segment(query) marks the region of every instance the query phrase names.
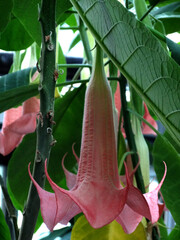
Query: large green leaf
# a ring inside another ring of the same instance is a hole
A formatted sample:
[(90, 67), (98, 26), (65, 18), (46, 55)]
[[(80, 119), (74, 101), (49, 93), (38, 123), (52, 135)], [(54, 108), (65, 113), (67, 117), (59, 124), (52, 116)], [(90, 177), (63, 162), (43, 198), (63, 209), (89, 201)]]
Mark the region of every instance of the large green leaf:
[(0, 24), (1, 22), (0, 27), (0, 33), (4, 31), (9, 21), (11, 16), (11, 12), (13, 7), (13, 0), (6, 0), (6, 4), (5, 5), (3, 0), (0, 0)]
[(170, 210), (173, 217), (176, 222), (176, 223), (180, 225), (180, 183), (179, 179), (180, 167), (180, 156), (170, 143), (167, 140), (160, 136), (158, 136), (155, 141), (153, 149), (154, 165), (158, 180), (160, 181), (163, 175), (164, 171), (164, 166), (163, 162), (164, 160), (167, 166), (167, 175), (161, 189), (167, 208)]
[(134, 15), (126, 9), (116, 0), (106, 0), (102, 1), (94, 0), (70, 0), (96, 39), (99, 44), (125, 77), (129, 80), (129, 82), (156, 114), (175, 140), (180, 144), (180, 92), (178, 92), (180, 80), (180, 68), (174, 60), (169, 57), (167, 53), (162, 47), (160, 43), (144, 25), (136, 19)]
[(3, 240), (11, 240), (11, 237), (9, 229), (4, 217), (4, 215), (1, 209), (0, 210), (0, 239)]
[(25, 49), (30, 46), (33, 42), (33, 40), (28, 33), (24, 27), (20, 22), (18, 19), (13, 17), (9, 22), (6, 28), (2, 34), (0, 40), (0, 49), (1, 49), (9, 51), (16, 51), (20, 50)]
[(132, 234), (125, 234), (120, 224), (115, 221), (101, 228), (97, 229), (92, 228), (86, 219), (85, 216), (80, 216), (82, 217), (79, 217), (74, 226), (72, 230), (71, 236), (71, 240), (120, 240), (146, 240), (146, 234), (144, 226), (140, 223), (137, 228)]
[[(81, 87), (72, 91), (68, 93), (61, 99), (57, 99), (55, 103), (55, 120), (56, 124), (54, 128), (54, 137), (57, 141), (56, 145), (52, 148), (50, 160), (48, 169), (49, 173), (53, 180), (57, 183), (62, 183), (65, 179), (63, 171), (61, 165), (61, 160), (64, 154), (67, 152), (69, 153), (65, 161), (65, 165), (70, 169), (74, 166), (75, 160), (72, 154), (71, 148), (73, 143), (77, 142), (78, 150), (80, 145), (83, 108), (84, 100), (85, 86), (81, 86)], [(10, 193), (13, 203), (17, 208), (22, 210), (27, 197), (30, 181), (27, 169), (29, 162), (33, 162), (35, 153), (36, 139), (35, 133), (25, 136), (21, 144), (15, 151), (12, 156), (8, 165), (8, 190)], [(52, 190), (47, 183), (46, 187), (48, 190)]]

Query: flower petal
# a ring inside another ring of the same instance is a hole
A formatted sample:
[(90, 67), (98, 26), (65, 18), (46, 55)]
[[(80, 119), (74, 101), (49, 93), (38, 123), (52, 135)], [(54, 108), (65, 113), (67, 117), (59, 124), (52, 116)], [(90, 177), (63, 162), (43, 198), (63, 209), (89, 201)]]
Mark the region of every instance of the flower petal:
[(66, 194), (78, 205), (81, 210), (85, 215), (91, 226), (95, 228), (99, 228), (109, 223), (115, 219), (121, 211), (125, 203), (126, 199), (127, 189), (125, 188), (121, 190), (114, 188), (112, 183), (105, 185), (103, 180), (99, 181), (100, 182), (94, 181), (84, 181), (75, 186), (71, 191), (64, 190), (55, 184), (48, 175), (46, 165), (45, 166), (45, 172), (48, 180), (57, 197), (58, 195), (60, 198), (62, 193)]
[(147, 202), (145, 198), (141, 192), (140, 190), (133, 186), (132, 182), (131, 181), (128, 172), (126, 163), (124, 163), (126, 171), (126, 175), (128, 191), (126, 204), (133, 210), (137, 213), (143, 216), (144, 216), (149, 219), (151, 218), (151, 215), (149, 207)]
[(68, 189), (72, 189), (75, 185), (77, 177), (77, 176), (66, 169), (64, 165), (64, 160), (67, 154), (67, 153), (63, 156), (62, 163), (62, 167), (64, 171), (66, 178), (66, 184), (68, 188)]
[(142, 220), (143, 216), (139, 214), (134, 211), (126, 204), (125, 205), (122, 211), (118, 217), (117, 216), (116, 220), (122, 227), (125, 233), (130, 234), (133, 232), (134, 232), (138, 225)]
[(69, 221), (71, 219), (76, 215), (81, 212), (80, 208), (74, 203), (72, 199), (67, 196), (69, 195), (63, 194), (65, 193), (59, 191), (55, 191), (55, 193), (51, 193), (46, 191), (40, 187), (36, 181), (33, 178), (30, 171), (30, 165), (29, 163), (28, 169), (29, 175), (36, 188), (37, 189), (40, 200), (41, 209), (41, 213), (44, 221), (49, 230), (52, 231), (56, 224), (59, 222), (62, 224), (67, 224)]
[(158, 204), (158, 193), (164, 181), (167, 171), (167, 167), (165, 163), (166, 162), (163, 162), (165, 166), (165, 171), (162, 179), (158, 186), (152, 191), (144, 194), (144, 196), (149, 206), (151, 214), (151, 218), (150, 219), (152, 223), (152, 224), (158, 221), (158, 220), (162, 213), (163, 204)]

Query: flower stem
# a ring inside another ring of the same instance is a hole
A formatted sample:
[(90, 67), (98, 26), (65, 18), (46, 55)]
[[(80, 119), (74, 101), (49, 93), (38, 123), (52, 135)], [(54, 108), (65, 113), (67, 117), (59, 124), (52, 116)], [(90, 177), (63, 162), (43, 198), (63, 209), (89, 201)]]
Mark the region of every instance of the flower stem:
[[(134, 138), (131, 124), (129, 111), (128, 110), (126, 98), (126, 84), (127, 82), (124, 76), (121, 73), (120, 81), (119, 79), (120, 87), (121, 97), (122, 109), (124, 121), (124, 127), (126, 134), (127, 139), (129, 148), (129, 150), (135, 153), (131, 155), (133, 166), (135, 168), (139, 161), (138, 157), (137, 152), (136, 146)], [(141, 170), (139, 166), (136, 171), (135, 174), (137, 185), (137, 187), (142, 191), (140, 192), (145, 193), (145, 188)]]
[[(36, 151), (33, 169), (33, 176), (40, 186), (43, 187), (45, 182), (44, 165), (45, 159), (49, 159), (50, 151), (53, 144), (53, 138), (52, 133), (54, 110), (54, 99), (55, 81), (54, 77), (55, 65), (56, 38), (55, 19), (55, 0), (42, 0), (40, 8), (40, 13), (39, 20), (41, 24), (42, 32), (42, 46), (40, 67), (41, 71), (40, 76), (39, 92), (40, 96), (40, 112), (38, 117), (37, 126), (37, 138)], [(36, 190), (32, 182), (30, 185), (28, 197), (26, 205), (24, 210), (22, 226), (20, 231), (19, 240), (31, 240), (33, 235), (39, 211), (40, 205), (39, 198)]]

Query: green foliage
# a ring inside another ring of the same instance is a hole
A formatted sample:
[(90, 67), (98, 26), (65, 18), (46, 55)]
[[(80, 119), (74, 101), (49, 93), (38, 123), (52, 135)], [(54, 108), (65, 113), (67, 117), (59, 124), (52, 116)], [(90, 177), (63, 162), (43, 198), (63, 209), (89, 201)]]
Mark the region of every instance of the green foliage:
[(86, 219), (85, 216), (80, 216), (82, 217), (79, 217), (74, 226), (72, 230), (71, 236), (71, 240), (117, 240), (121, 239), (122, 240), (146, 240), (146, 235), (144, 227), (141, 222), (137, 228), (132, 234), (125, 234), (120, 224), (115, 221), (101, 228), (97, 229), (92, 228)]
[[(10, 19), (11, 14), (13, 6), (13, 0), (6, 0), (6, 4), (5, 5), (3, 0), (1, 0), (0, 3), (0, 24), (1, 22), (0, 27), (0, 33), (4, 31)], [(1, 33), (0, 35), (1, 37)]]
[(153, 149), (154, 165), (154, 166), (158, 180), (160, 181), (162, 177), (164, 172), (164, 167), (163, 162), (164, 160), (167, 166), (167, 174), (161, 190), (162, 193), (167, 207), (170, 211), (176, 223), (180, 225), (180, 214), (179, 216), (180, 208), (180, 190), (179, 192), (180, 186), (179, 176), (180, 170), (180, 156), (176, 151), (172, 145), (164, 138), (160, 136), (158, 136), (155, 141)]
[[(64, 174), (61, 166), (61, 162), (62, 158), (67, 151), (68, 155), (65, 160), (65, 164), (68, 169), (72, 169), (75, 164), (75, 159), (72, 153), (72, 145), (75, 141), (78, 145), (74, 147), (79, 149), (81, 136), (81, 132), (83, 109), (84, 95), (85, 91), (85, 87), (83, 84), (81, 87), (72, 91), (68, 93), (62, 98), (56, 100), (55, 107), (55, 120), (56, 124), (54, 128), (54, 137), (57, 141), (56, 145), (52, 148), (48, 171), (53, 180), (58, 184), (64, 182)], [(35, 150), (36, 144), (36, 140), (35, 133), (25, 136), (20, 146), (16, 149), (11, 158), (8, 167), (8, 189), (13, 203), (17, 209), (23, 210), (27, 197), (30, 181), (27, 169), (29, 162), (33, 163), (34, 159)], [(47, 183), (46, 187), (48, 191), (52, 191), (50, 186)], [(74, 129), (74, 123), (77, 126)]]
[(6, 91), (20, 87), (29, 85), (30, 81), (31, 74), (32, 75), (33, 75), (35, 71), (35, 67), (34, 69), (30, 68), (29, 68), (22, 70), (18, 71), (8, 74), (5, 75), (0, 77), (0, 93), (6, 92)]
[(0, 210), (0, 239), (3, 240), (11, 240), (11, 236), (10, 233), (9, 228), (5, 220), (4, 215), (1, 209)]
[[(73, 4), (93, 34), (99, 44), (122, 73), (128, 79), (130, 83), (138, 93), (152, 109), (176, 141), (179, 143), (180, 137), (180, 114), (179, 93), (174, 89), (178, 88), (180, 72), (180, 68), (166, 53), (159, 42), (144, 25), (135, 19), (134, 15), (129, 12), (118, 2), (116, 0), (99, 2), (95, 0), (87, 1), (81, 1), (72, 0)], [(94, 17), (98, 15), (98, 19)]]
[(179, 226), (175, 226), (174, 228), (168, 237), (168, 240), (179, 240), (180, 238), (180, 228), (177, 227)]
[(167, 5), (159, 8), (159, 9), (153, 11), (153, 16), (158, 19), (161, 20), (165, 28), (166, 34), (169, 34), (175, 32), (180, 31), (180, 2), (175, 2)]
[(9, 22), (5, 30), (2, 34), (0, 40), (0, 49), (6, 50), (9, 51), (16, 51), (27, 48), (28, 47), (33, 43), (33, 40), (29, 34), (21, 23), (17, 18), (13, 17)]
[(38, 84), (33, 84), (31, 85), (19, 87), (15, 89), (12, 89), (0, 94), (0, 112), (2, 112), (8, 109), (18, 105), (20, 104), (29, 98), (37, 95), (38, 93)]

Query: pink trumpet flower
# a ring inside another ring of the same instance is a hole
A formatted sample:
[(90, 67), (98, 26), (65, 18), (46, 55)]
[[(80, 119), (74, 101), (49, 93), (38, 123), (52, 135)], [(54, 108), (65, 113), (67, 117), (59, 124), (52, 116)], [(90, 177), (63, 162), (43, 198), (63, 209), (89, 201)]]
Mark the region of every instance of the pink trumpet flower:
[[(52, 231), (54, 227), (58, 222), (66, 224), (73, 217), (82, 211), (93, 228), (99, 228), (111, 222), (116, 219), (123, 209), (126, 202), (132, 209), (140, 214), (150, 218), (150, 211), (147, 203), (140, 191), (131, 185), (129, 185), (130, 181), (127, 180), (127, 186), (123, 188), (120, 183), (117, 162), (117, 154), (115, 133), (113, 115), (112, 99), (110, 87), (105, 75), (103, 67), (103, 57), (100, 48), (97, 46), (95, 66), (91, 79), (88, 85), (85, 97), (85, 105), (83, 123), (82, 139), (80, 155), (80, 159), (75, 155), (79, 165), (77, 176), (69, 172), (64, 168), (67, 179), (67, 184), (70, 189), (69, 191), (61, 188), (52, 181), (47, 172), (47, 167), (45, 162), (45, 173), (54, 193), (50, 193), (41, 188), (31, 175), (29, 166), (29, 173), (30, 177), (37, 189), (40, 199), (41, 211), (43, 219), (48, 228)], [(125, 176), (128, 176), (127, 171)]]
[(21, 105), (17, 108), (12, 108), (6, 111), (4, 117), (3, 125), (2, 130), (0, 133), (0, 152), (3, 156), (7, 155), (15, 149), (20, 143), (24, 135), (35, 131), (36, 127), (36, 116), (39, 111), (39, 101), (36, 97), (32, 97), (24, 102), (22, 107)]

